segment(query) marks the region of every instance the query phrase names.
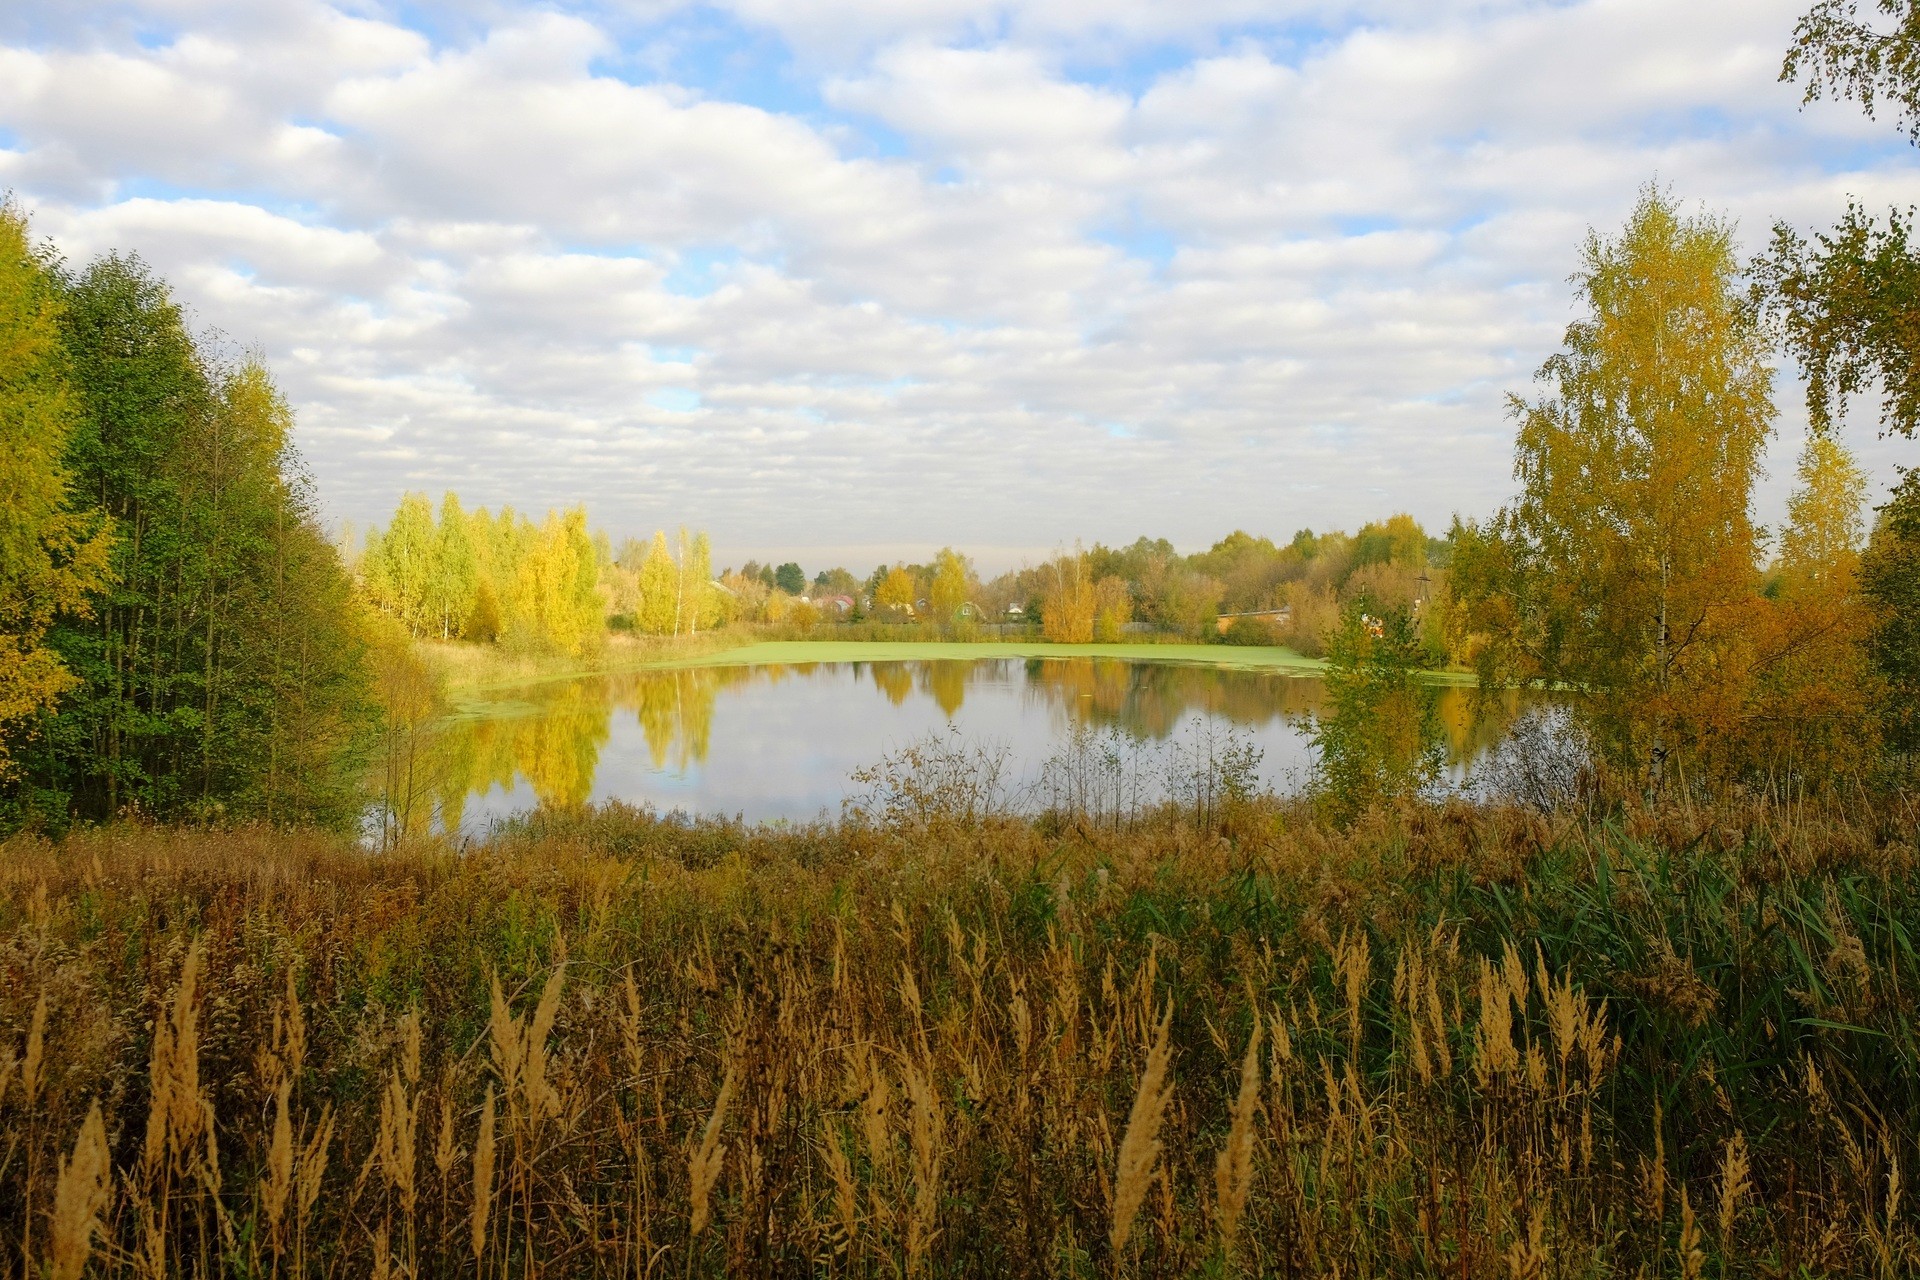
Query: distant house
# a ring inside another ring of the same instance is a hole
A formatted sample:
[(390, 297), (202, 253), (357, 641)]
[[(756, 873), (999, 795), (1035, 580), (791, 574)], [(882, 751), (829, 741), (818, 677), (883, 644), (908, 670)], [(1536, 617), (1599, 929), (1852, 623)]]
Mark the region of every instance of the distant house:
[(822, 598), (818, 603), (822, 608), (843, 617), (850, 613), (856, 605), (852, 597), (845, 595), (833, 595)]
[(1247, 619), (1264, 623), (1276, 631), (1283, 630), (1290, 627), (1292, 622), (1292, 611), (1290, 605), (1283, 605), (1276, 609), (1219, 614), (1217, 621), (1217, 629), (1220, 634), (1225, 634), (1236, 620)]
[(1023, 605), (1019, 603), (1010, 603), (1006, 610), (1006, 616), (1015, 619), (1020, 619), (1024, 618), (1025, 611)]

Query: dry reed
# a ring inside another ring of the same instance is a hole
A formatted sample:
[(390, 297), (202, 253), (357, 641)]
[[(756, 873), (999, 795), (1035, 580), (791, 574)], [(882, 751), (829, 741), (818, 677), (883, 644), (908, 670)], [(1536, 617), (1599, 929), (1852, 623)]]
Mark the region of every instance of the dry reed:
[(94, 1239), (101, 1227), (100, 1216), (108, 1203), (111, 1184), (110, 1156), (101, 1108), (96, 1101), (89, 1109), (70, 1159), (62, 1165), (55, 1191), (50, 1244), (46, 1266), (50, 1280), (78, 1280), (92, 1252)]
[(1172, 1052), (1168, 1034), (1173, 1012), (1170, 1004), (1160, 1018), (1117, 1156), (1109, 1241), (1116, 1260), (1123, 1254), (1137, 1214), (1151, 1182), (1162, 1147), (1158, 1136), (1173, 1089), (1168, 1078)]
[(1920, 907), (1915, 831), (1886, 815), (1740, 809), (1639, 815), (1598, 827), (1484, 810), (1410, 810), (1330, 832), (1303, 812), (1247, 805), (1222, 829), (1169, 818), (1091, 835), (1038, 823), (751, 830), (610, 812), (552, 818), (456, 856), (428, 845), (378, 857), (309, 833), (110, 830), (0, 845), (0, 1276), (586, 1276), (1335, 1275), (1492, 1277), (1903, 1275), (1917, 1256), (1908, 1173), (1920, 1151), (1920, 1057), (1910, 1045), (1920, 967), (1900, 941)]

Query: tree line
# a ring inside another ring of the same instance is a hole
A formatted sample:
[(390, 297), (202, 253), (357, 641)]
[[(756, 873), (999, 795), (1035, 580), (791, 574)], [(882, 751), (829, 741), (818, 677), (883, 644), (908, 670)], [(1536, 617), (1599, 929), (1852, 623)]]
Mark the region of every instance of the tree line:
[[(1402, 513), (1363, 525), (1357, 532), (1298, 530), (1284, 543), (1236, 529), (1204, 551), (1182, 555), (1168, 539), (1142, 536), (1128, 545), (1079, 547), (984, 580), (966, 555), (945, 547), (928, 562), (881, 564), (863, 579), (840, 567), (822, 570), (810, 580), (796, 562), (773, 569), (753, 562), (722, 580), (756, 603), (744, 612), (757, 619), (784, 606), (764, 603), (776, 594), (850, 596), (871, 619), (922, 624), (945, 634), (968, 635), (968, 621), (1023, 622), (1048, 639), (1068, 643), (1111, 642), (1135, 632), (1204, 640), (1218, 636), (1221, 616), (1285, 612), (1287, 620), (1251, 622), (1226, 634), (1249, 643), (1285, 643), (1311, 656), (1319, 656), (1343, 605), (1358, 599), (1413, 609), (1442, 595), (1458, 521), (1444, 538), (1430, 535), (1413, 516)], [(1437, 629), (1432, 638), (1436, 652), (1444, 653), (1445, 638)]]
[(289, 439), (293, 415), (261, 359), (194, 335), (163, 280), (135, 255), (109, 254), (75, 270), (31, 239), (27, 215), (12, 201), (0, 205), (0, 553), (0, 825), (146, 815), (163, 818), (257, 817), (278, 822), (346, 820), (358, 808), (358, 765), (377, 715), (352, 583), (320, 523), (312, 486)]
[[(1434, 537), (1404, 512), (1363, 526), (1357, 533), (1298, 531), (1284, 544), (1236, 530), (1203, 552), (1183, 556), (1167, 539), (1141, 538), (1123, 547), (1080, 547), (984, 580), (971, 557), (948, 546), (924, 562), (883, 562), (863, 577), (839, 565), (808, 575), (795, 560), (775, 565), (752, 561), (714, 573), (708, 535), (658, 532), (645, 541), (590, 529), (584, 507), (549, 512), (539, 524), (505, 506), (496, 516), (447, 492), (436, 509), (426, 494), (405, 494), (387, 526), (370, 528), (353, 563), (368, 599), (421, 638), (499, 643), (519, 650), (580, 654), (597, 648), (609, 631), (665, 636), (694, 634), (735, 623), (811, 630), (824, 622), (894, 624), (944, 638), (975, 638), (987, 623), (1026, 625), (1050, 641), (1115, 642), (1131, 631), (1199, 639), (1215, 637), (1221, 614), (1288, 611), (1292, 623), (1264, 621), (1228, 634), (1249, 643), (1286, 643), (1317, 657), (1343, 604), (1358, 599), (1412, 608), (1442, 594), (1458, 521), (1447, 537)], [(1445, 636), (1434, 630), (1434, 652), (1444, 654)]]
[(628, 538), (616, 550), (605, 533), (591, 531), (584, 506), (548, 512), (539, 524), (505, 506), (494, 516), (485, 507), (468, 512), (455, 493), (443, 495), (437, 517), (425, 494), (405, 494), (388, 526), (369, 530), (355, 564), (369, 601), (407, 627), (413, 637), (499, 643), (519, 651), (580, 656), (600, 649), (609, 628), (663, 636), (694, 634), (726, 623), (733, 615), (726, 590), (713, 581), (707, 535), (681, 531), (672, 543), (662, 531), (647, 544)]

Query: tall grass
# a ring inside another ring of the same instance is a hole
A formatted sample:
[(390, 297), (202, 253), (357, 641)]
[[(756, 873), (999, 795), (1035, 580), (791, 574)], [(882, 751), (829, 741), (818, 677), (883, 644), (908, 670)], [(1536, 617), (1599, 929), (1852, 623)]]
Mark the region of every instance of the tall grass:
[(1172, 808), (1119, 829), (983, 815), (769, 830), (663, 821), (621, 807), (532, 819), (463, 854), (421, 844), (375, 858), (327, 835), (120, 828), (0, 845), (0, 1274), (341, 1276), (1904, 1275), (1916, 1265), (1912, 1180), (1919, 1111), (1916, 815), (1907, 809), (1679, 808), (1590, 824), (1514, 810), (1411, 807), (1330, 831), (1304, 809), (1253, 799), (1203, 822)]

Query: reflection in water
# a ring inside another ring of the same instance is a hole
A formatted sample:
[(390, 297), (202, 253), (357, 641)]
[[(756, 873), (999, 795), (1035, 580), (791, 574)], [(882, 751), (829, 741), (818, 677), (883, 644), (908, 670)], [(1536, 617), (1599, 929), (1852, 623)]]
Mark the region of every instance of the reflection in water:
[[(1094, 658), (1060, 660), (1031, 660), (1025, 665), (1029, 687), (1035, 696), (1054, 702), (1077, 721), (1112, 729), (1137, 739), (1165, 740), (1199, 713), (1248, 729), (1278, 721), (1304, 728), (1311, 717), (1323, 714), (1324, 681), (1259, 670), (1232, 670)], [(1448, 684), (1437, 692), (1438, 715), (1446, 740), (1448, 765), (1457, 771), (1486, 756), (1506, 734), (1517, 714), (1538, 695), (1503, 694), (1491, 699), (1478, 698), (1474, 688)]]
[(1080, 658), (1063, 660), (1030, 660), (1026, 665), (1027, 683), (1034, 696), (1057, 703), (1074, 720), (1144, 739), (1163, 740), (1198, 713), (1246, 728), (1279, 720), (1298, 723), (1319, 707), (1322, 682), (1273, 672), (1129, 662), (1114, 659)]
[[(874, 684), (894, 707), (902, 706), (913, 691), (913, 667), (917, 665), (929, 665), (901, 662), (880, 662), (867, 665), (867, 669)], [(856, 673), (862, 665), (855, 663)]]
[[(1310, 761), (1304, 733), (1323, 702), (1321, 681), (1275, 673), (1090, 658), (712, 667), (633, 673), (537, 685), (450, 718), (437, 734), (434, 766), (416, 796), (395, 798), (411, 820), (427, 819), (448, 830), (475, 830), (512, 812), (618, 798), (670, 808), (768, 818), (807, 819), (838, 808), (851, 772), (915, 737), (950, 723), (970, 737), (998, 744), (1033, 775), (1077, 727), (1114, 733), (1139, 741), (1164, 741), (1195, 721), (1251, 734), (1265, 756), (1268, 785), (1297, 784)], [(1498, 743), (1522, 702), (1511, 697), (1477, 709), (1473, 690), (1449, 686), (1438, 697), (1451, 768), (1456, 777)]]
[(929, 693), (943, 714), (951, 718), (964, 704), (965, 692), (971, 670), (971, 664), (949, 661), (922, 663), (920, 686)]

